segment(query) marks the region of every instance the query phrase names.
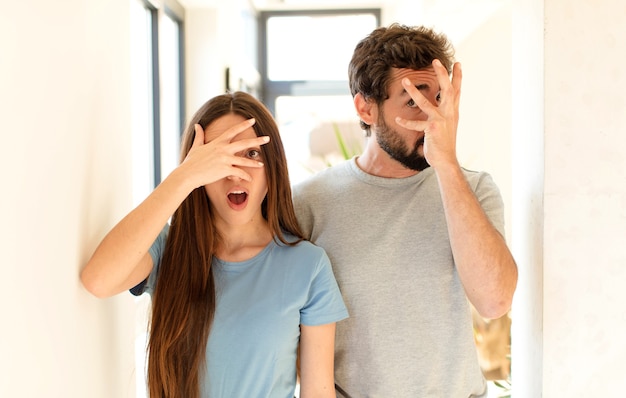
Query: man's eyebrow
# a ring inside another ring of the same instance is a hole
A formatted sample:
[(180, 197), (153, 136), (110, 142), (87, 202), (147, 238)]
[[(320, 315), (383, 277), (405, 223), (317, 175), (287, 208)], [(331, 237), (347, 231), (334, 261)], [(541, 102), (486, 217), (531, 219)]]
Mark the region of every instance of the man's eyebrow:
[[(430, 89), (430, 85), (426, 83), (422, 83), (422, 84), (415, 85), (416, 89), (420, 91), (420, 92), (429, 90)], [(403, 93), (405, 93), (407, 92), (406, 89), (403, 89)]]

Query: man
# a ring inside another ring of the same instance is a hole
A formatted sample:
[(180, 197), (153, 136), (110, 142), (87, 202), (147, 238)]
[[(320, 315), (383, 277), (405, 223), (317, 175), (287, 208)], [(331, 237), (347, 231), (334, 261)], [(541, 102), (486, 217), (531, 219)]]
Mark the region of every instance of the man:
[(349, 68), (349, 83), (361, 125), (369, 139), (362, 155), (321, 172), (295, 187), (294, 198), (297, 215), (306, 235), (327, 251), (351, 317), (337, 325), (335, 372), (338, 395), (352, 398), (427, 397), (447, 398), (485, 397), (488, 390), (478, 362), (468, 299), (483, 317), (498, 318), (509, 311), (517, 281), (517, 267), (504, 238), (503, 203), (498, 189), (488, 174), (466, 170), (459, 165), (456, 154), (456, 139), (461, 82), (461, 65), (453, 62), (453, 49), (445, 36), (423, 27), (410, 27), (395, 24), (374, 30), (356, 46)]

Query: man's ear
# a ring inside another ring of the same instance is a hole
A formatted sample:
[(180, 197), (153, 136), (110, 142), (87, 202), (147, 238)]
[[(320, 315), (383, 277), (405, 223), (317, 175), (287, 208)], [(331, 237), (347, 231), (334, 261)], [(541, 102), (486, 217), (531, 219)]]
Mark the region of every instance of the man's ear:
[(361, 93), (357, 93), (353, 99), (355, 108), (360, 119), (365, 123), (370, 126), (374, 124), (377, 119), (377, 107), (375, 103), (371, 100), (367, 100)]

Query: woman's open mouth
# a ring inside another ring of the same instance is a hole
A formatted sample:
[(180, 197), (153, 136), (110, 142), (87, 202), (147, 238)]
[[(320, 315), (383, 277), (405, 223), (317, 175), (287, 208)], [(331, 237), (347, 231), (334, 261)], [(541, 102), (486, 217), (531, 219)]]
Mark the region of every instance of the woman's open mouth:
[(248, 194), (246, 192), (242, 191), (234, 191), (228, 194), (228, 199), (231, 205), (239, 206), (245, 203), (247, 199)]

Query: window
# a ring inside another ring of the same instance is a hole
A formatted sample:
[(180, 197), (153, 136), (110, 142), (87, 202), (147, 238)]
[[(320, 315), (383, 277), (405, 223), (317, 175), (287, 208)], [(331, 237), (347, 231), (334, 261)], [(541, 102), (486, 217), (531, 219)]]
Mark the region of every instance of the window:
[(170, 0), (160, 9), (155, 8), (152, 3), (144, 0), (132, 0), (131, 8), (132, 85), (133, 151), (133, 195), (136, 205), (145, 198), (179, 162), (179, 148), (184, 113), (183, 88), (183, 41), (182, 8)]
[(179, 163), (180, 141), (183, 128), (184, 111), (183, 94), (183, 85), (182, 28), (182, 21), (166, 7), (159, 29), (160, 33), (159, 54), (160, 61), (159, 65), (161, 104), (160, 121), (161, 125), (160, 132), (160, 180), (168, 175)]
[(154, 137), (154, 113), (159, 104), (155, 100), (153, 83), (154, 79), (153, 56), (153, 31), (156, 20), (156, 11), (141, 0), (132, 0), (131, 5), (131, 83), (132, 151), (133, 164), (132, 165), (133, 201), (136, 206), (150, 193), (155, 184)]
[(347, 68), (353, 49), (359, 41), (380, 24), (380, 9), (356, 10), (265, 11), (261, 13), (260, 34), (260, 72), (263, 77), (262, 86), (262, 94), (264, 102), (273, 112), (276, 98), (282, 95), (326, 95), (349, 94), (347, 84)]
[(260, 67), (262, 78), (262, 99), (278, 121), (288, 161), (291, 181), (296, 183), (340, 156), (335, 133), (336, 128), (355, 153), (364, 145), (364, 138), (356, 117), (348, 85), (348, 65), (356, 44), (380, 24), (380, 9), (354, 9), (356, 10), (271, 11), (261, 12), (260, 35)]
[[(133, 181), (133, 201), (136, 206), (145, 198), (178, 163), (184, 111), (183, 69), (183, 9), (174, 0), (163, 0), (159, 9), (152, 2), (145, 0), (131, 0), (131, 80), (132, 84), (131, 91)], [(150, 299), (146, 294), (136, 298), (136, 333), (135, 337), (136, 397), (143, 398), (147, 397), (146, 380), (146, 365), (147, 327)]]

